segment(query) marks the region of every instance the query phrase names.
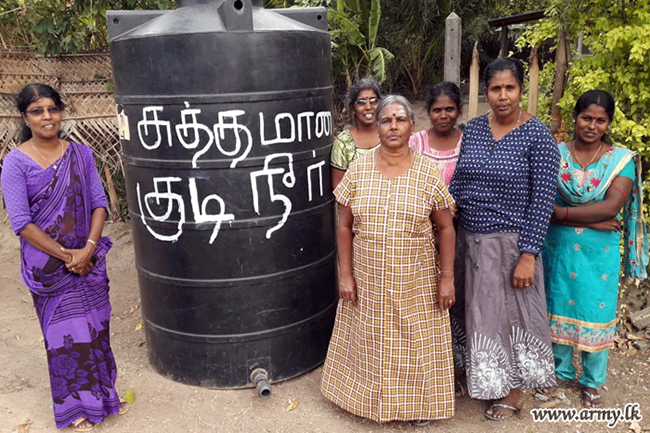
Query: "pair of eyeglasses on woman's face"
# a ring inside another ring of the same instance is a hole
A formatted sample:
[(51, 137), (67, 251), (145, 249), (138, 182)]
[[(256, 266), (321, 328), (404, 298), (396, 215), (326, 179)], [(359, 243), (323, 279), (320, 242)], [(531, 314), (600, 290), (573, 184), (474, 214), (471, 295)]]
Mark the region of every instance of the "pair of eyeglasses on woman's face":
[[(30, 110), (27, 110), (26, 113), (27, 113), (34, 116), (39, 116), (43, 115), (46, 109), (42, 107), (37, 107)], [(59, 107), (55, 106), (52, 106), (47, 108), (48, 113), (51, 114), (58, 114), (62, 111)]]
[(373, 98), (365, 99), (357, 99), (354, 103), (358, 106), (364, 106), (369, 103), (371, 104), (369, 105), (377, 105), (379, 101), (380, 100), (376, 97), (371, 97)]

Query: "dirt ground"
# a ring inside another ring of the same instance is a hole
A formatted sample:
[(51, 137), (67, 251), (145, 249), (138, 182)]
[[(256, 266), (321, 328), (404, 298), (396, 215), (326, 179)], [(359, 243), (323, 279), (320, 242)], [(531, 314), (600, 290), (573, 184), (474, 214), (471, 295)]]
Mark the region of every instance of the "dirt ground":
[[(121, 394), (134, 389), (136, 400), (129, 413), (123, 416), (111, 416), (95, 430), (99, 432), (244, 432), (248, 433), (267, 432), (308, 433), (404, 431), (485, 432), (521, 432), (530, 433), (553, 432), (607, 432), (605, 425), (593, 423), (534, 423), (529, 412), (537, 404), (527, 393), (523, 413), (511, 422), (497, 423), (485, 420), (482, 414), (484, 403), (464, 397), (457, 400), (456, 418), (435, 423), (426, 428), (413, 427), (406, 423), (377, 424), (348, 414), (326, 401), (319, 393), (320, 368), (295, 379), (273, 385), (273, 396), (269, 399), (259, 399), (252, 390), (211, 390), (176, 383), (158, 375), (148, 364), (143, 330), (135, 330), (140, 321), (139, 299), (132, 242), (129, 227), (123, 223), (107, 224), (105, 232), (115, 241), (108, 258), (113, 313), (111, 337), (119, 371), (118, 384)], [(14, 432), (20, 424), (32, 421), (30, 432), (55, 432), (45, 354), (40, 329), (28, 291), (19, 278), (20, 255), (19, 242), (5, 219), (0, 225), (0, 292), (3, 300), (0, 309), (0, 432)], [(621, 407), (630, 402), (638, 402), (645, 417), (639, 425), (650, 432), (650, 368), (647, 352), (639, 352), (632, 356), (614, 350), (610, 359), (610, 376), (603, 395), (606, 407)], [(577, 388), (567, 392), (573, 406), (579, 407)], [(620, 425), (611, 431), (628, 432), (628, 425)], [(285, 409), (294, 401), (298, 406), (288, 413)], [(0, 213), (0, 221), (6, 218)]]
[[(466, 433), (513, 432), (537, 433), (548, 432), (601, 432), (609, 430), (601, 423), (534, 423), (529, 411), (537, 405), (528, 391), (521, 415), (508, 422), (498, 423), (486, 420), (482, 414), (486, 404), (465, 397), (458, 399), (455, 418), (433, 423), (425, 428), (414, 427), (407, 423), (379, 424), (350, 415), (326, 401), (319, 393), (320, 368), (296, 378), (273, 386), (273, 396), (268, 399), (257, 398), (253, 390), (213, 390), (184, 385), (161, 377), (149, 365), (146, 353), (146, 343), (143, 329), (136, 330), (141, 320), (134, 253), (129, 227), (122, 223), (107, 224), (105, 233), (112, 237), (115, 244), (108, 257), (108, 266), (111, 282), (112, 322), (112, 344), (118, 367), (118, 386), (122, 395), (131, 389), (135, 392), (136, 400), (129, 413), (123, 416), (112, 416), (94, 430), (98, 432), (138, 432), (142, 433), (177, 432), (205, 432), (248, 433), (269, 432), (306, 433), (410, 431), (430, 431)], [(20, 259), (19, 241), (11, 230), (4, 213), (0, 211), (0, 294), (3, 298), (0, 316), (0, 432), (18, 432), (19, 425), (31, 422), (29, 432), (55, 432), (46, 360), (41, 332), (28, 291), (19, 277)], [(643, 431), (650, 431), (650, 372), (649, 351), (632, 354), (618, 350), (611, 353), (609, 380), (603, 393), (604, 407), (622, 407), (627, 403), (638, 402), (644, 419), (639, 423)], [(567, 391), (571, 407), (579, 407), (577, 388)], [(629, 432), (629, 424), (621, 424), (608, 431)], [(420, 113), (417, 130), (426, 127), (426, 118)], [(285, 410), (293, 402), (298, 404), (292, 411)]]

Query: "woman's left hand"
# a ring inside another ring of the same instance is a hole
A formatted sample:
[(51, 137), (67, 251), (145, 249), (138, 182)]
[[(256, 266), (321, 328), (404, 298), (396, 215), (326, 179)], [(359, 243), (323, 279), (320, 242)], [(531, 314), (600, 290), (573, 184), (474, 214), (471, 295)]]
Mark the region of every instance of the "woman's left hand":
[(535, 263), (535, 257), (533, 254), (526, 252), (521, 253), (521, 254), (517, 264), (514, 270), (512, 284), (514, 288), (524, 288), (528, 287), (534, 283)]
[(66, 263), (66, 268), (70, 271), (78, 274), (83, 275), (89, 271), (92, 266), (89, 267), (90, 261), (95, 248), (91, 243), (87, 243), (85, 247), (81, 249), (67, 249), (61, 246), (61, 251), (71, 255), (72, 259)]
[(455, 303), (455, 290), (453, 274), (442, 274), (438, 287), (437, 297), (438, 305), (439, 309), (442, 311), (450, 309)]
[(75, 268), (75, 273), (82, 276), (90, 272), (94, 265), (93, 264), (91, 260), (85, 268), (81, 269), (79, 269)]

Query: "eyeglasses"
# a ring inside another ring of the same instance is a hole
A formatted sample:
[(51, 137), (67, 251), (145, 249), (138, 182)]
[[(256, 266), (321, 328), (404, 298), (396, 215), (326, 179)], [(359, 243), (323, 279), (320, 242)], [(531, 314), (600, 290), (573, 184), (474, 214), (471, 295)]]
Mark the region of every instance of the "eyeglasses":
[(379, 101), (379, 98), (375, 97), (371, 97), (373, 98), (365, 99), (357, 99), (355, 102), (356, 105), (360, 107), (363, 106), (364, 106), (368, 103), (370, 103), (370, 105), (377, 105)]
[[(40, 116), (44, 114), (45, 110), (45, 109), (41, 107), (37, 107), (30, 110), (28, 110), (25, 112), (34, 116)], [(51, 106), (47, 108), (47, 110), (49, 114), (58, 114), (62, 111), (59, 107), (55, 106)]]

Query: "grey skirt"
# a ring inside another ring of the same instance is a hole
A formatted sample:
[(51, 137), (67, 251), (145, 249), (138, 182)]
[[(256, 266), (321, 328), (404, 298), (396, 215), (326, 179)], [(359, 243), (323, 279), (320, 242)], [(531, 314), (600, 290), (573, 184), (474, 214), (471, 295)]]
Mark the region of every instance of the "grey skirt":
[(475, 234), (459, 227), (457, 237), (456, 282), (458, 295), (464, 303), (464, 318), (467, 343), (465, 365), (469, 395), (473, 398), (488, 400), (503, 398), (514, 388), (545, 388), (555, 384), (555, 373), (544, 287), (542, 257), (538, 256), (535, 263), (535, 281), (531, 286), (521, 289), (512, 287), (513, 272), (519, 258), (518, 233)]

